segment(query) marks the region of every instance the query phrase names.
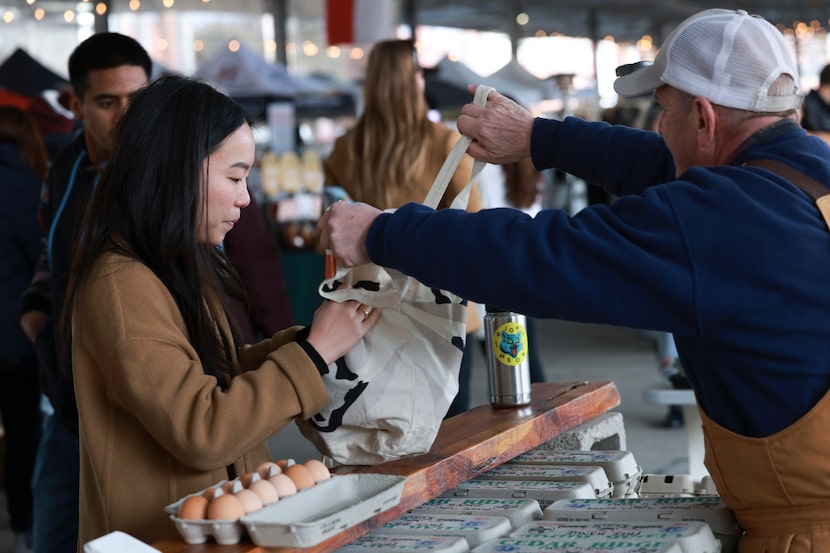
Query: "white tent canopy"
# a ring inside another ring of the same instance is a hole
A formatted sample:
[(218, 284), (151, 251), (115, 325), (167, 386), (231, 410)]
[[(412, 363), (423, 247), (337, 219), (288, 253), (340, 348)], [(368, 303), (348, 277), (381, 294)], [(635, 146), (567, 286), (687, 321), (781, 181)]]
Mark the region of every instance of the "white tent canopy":
[(216, 54), (203, 63), (196, 71), (196, 76), (212, 83), (230, 96), (239, 97), (268, 95), (289, 98), (309, 94), (327, 94), (334, 91), (331, 85), (316, 79), (290, 74), (282, 64), (270, 63), (254, 51), (241, 45), (240, 49), (235, 52), (224, 50)]
[(511, 97), (521, 104), (529, 107), (551, 96), (554, 92), (551, 85), (529, 73), (514, 59), (498, 71), (488, 76), (480, 75), (462, 63), (452, 61), (445, 57), (433, 68), (438, 71), (436, 76), (439, 80), (465, 88), (470, 84), (482, 84), (493, 87), (501, 93)]
[(483, 77), (461, 62), (452, 61), (446, 56), (435, 65), (434, 69), (438, 72), (437, 74), (440, 79), (450, 83), (457, 84), (465, 87), (470, 84), (476, 84), (482, 82)]
[(523, 105), (530, 106), (542, 100), (552, 97), (554, 92), (552, 83), (536, 77), (521, 66), (513, 57), (510, 62), (500, 69), (486, 78), (485, 83), (506, 95), (510, 96)]

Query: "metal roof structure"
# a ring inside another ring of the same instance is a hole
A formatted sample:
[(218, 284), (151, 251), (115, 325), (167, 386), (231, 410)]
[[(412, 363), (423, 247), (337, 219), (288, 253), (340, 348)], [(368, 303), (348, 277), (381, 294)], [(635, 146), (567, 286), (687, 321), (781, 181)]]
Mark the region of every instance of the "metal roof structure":
[[(760, 15), (781, 28), (793, 28), (797, 22), (819, 25), (826, 28), (830, 17), (830, 0), (741, 0), (734, 2), (718, 0), (438, 0), (412, 0), (409, 7), (417, 25), (431, 25), (491, 31), (506, 32), (517, 38), (533, 36), (539, 31), (570, 36), (586, 37), (598, 40), (610, 35), (619, 42), (633, 42), (649, 34), (659, 46), (662, 37), (681, 21), (699, 11), (709, 8), (736, 8)], [(527, 13), (530, 22), (523, 26), (516, 24), (516, 15), (521, 12)]]

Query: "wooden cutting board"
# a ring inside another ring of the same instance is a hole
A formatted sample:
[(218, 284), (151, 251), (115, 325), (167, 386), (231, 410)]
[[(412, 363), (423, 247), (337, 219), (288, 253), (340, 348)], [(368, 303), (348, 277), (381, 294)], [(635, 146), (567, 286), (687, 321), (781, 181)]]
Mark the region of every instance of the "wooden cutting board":
[(154, 547), (165, 553), (245, 553), (288, 552), (325, 553), (333, 551), (411, 509), (466, 481), (554, 438), (618, 406), (621, 400), (614, 382), (552, 382), (532, 384), (532, 403), (525, 407), (497, 409), (482, 405), (444, 421), (430, 452), (374, 466), (340, 466), (333, 471), (339, 474), (354, 473), (375, 473), (407, 476), (400, 504), (313, 547), (303, 549), (281, 548), (262, 548), (247, 542), (229, 546), (221, 546), (211, 542), (198, 545), (188, 545), (179, 537), (154, 543)]

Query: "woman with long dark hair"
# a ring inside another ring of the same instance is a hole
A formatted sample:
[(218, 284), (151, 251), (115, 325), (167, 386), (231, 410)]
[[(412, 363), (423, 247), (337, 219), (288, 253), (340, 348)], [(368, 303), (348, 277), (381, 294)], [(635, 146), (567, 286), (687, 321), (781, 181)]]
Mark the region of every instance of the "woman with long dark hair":
[[(81, 439), (80, 544), (117, 529), (149, 542), (176, 532), (163, 507), (187, 494), (252, 470), (261, 462), (271, 458), (264, 441), (297, 417), (311, 418), (328, 400), (319, 372), (350, 349), (377, 320), (377, 313), (355, 302), (322, 304), (308, 329), (289, 328), (256, 345), (242, 347), (231, 313), (231, 299), (243, 293), (237, 275), (219, 247), (249, 201), (246, 179), (254, 161), (254, 138), (242, 107), (204, 82), (168, 75), (137, 92), (118, 127), (118, 147), (94, 195), (80, 237), (64, 313), (71, 314), (71, 335)], [(69, 336), (70, 326), (65, 319), (62, 336)]]

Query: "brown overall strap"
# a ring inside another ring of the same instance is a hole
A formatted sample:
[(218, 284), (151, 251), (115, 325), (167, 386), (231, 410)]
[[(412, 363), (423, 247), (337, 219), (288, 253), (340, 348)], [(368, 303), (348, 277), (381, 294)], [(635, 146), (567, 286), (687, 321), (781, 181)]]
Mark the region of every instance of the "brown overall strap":
[(745, 166), (757, 166), (776, 174), (789, 181), (813, 198), (829, 228), (830, 228), (830, 188), (822, 183), (787, 165), (778, 161), (767, 159), (759, 159), (744, 163)]

